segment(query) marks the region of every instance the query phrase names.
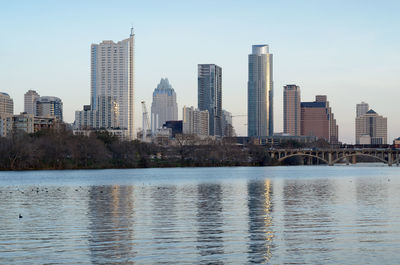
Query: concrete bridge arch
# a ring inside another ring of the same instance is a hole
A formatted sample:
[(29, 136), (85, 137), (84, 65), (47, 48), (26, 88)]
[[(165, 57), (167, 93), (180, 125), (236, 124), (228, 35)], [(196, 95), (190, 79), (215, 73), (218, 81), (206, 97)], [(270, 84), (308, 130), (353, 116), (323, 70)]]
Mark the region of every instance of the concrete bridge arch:
[(332, 165), (340, 161), (341, 159), (346, 158), (351, 158), (355, 156), (357, 157), (358, 156), (370, 157), (380, 161), (386, 164), (390, 164), (389, 163), (387, 160), (383, 159), (380, 157), (374, 155), (361, 153), (347, 153), (337, 158), (331, 162)]
[(330, 162), (325, 159), (316, 155), (311, 154), (307, 153), (296, 153), (292, 154), (286, 155), (278, 159), (279, 162), (282, 162), (287, 159), (291, 157), (300, 156), (306, 157), (310, 157), (320, 159), (318, 160), (325, 162), (323, 163), (330, 164), (328, 163)]

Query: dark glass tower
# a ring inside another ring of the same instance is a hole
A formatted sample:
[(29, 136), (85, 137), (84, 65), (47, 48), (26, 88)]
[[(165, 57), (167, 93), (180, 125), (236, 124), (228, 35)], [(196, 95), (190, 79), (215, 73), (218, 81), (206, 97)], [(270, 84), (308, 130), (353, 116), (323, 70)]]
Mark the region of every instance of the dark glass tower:
[(209, 135), (216, 136), (222, 136), (222, 68), (214, 64), (198, 64), (198, 107), (200, 111), (207, 110), (209, 113)]

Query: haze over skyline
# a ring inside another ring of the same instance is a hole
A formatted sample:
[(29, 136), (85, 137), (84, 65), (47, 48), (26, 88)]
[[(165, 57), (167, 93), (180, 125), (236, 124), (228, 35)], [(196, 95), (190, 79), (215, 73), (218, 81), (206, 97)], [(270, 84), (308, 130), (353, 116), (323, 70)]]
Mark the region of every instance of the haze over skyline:
[[(317, 94), (327, 95), (339, 127), (339, 140), (354, 144), (356, 104), (365, 101), (379, 114), (388, 118), (388, 142), (400, 135), (400, 121), (397, 103), (400, 93), (400, 53), (399, 49), (400, 37), (396, 30), (400, 20), (397, 14), (400, 2), (394, 1), (355, 1), (337, 1), (330, 3), (315, 1), (287, 1), (283, 4), (272, 1), (204, 1), (200, 2), (178, 1), (124, 1), (112, 2), (98, 1), (54, 3), (50, 1), (20, 1), (3, 3), (0, 12), (0, 31), (3, 37), (0, 47), (0, 91), (8, 93), (14, 99), (14, 113), (23, 111), (24, 93), (33, 88), (41, 95), (60, 97), (64, 105), (64, 121), (73, 123), (75, 111), (90, 103), (90, 45), (105, 40), (119, 41), (128, 38), (131, 25), (135, 30), (135, 118), (136, 128), (141, 127), (141, 100), (145, 100), (149, 111), (153, 91), (162, 77), (167, 77), (173, 85), (177, 95), (178, 113), (182, 119), (182, 106), (197, 106), (197, 64), (216, 64), (222, 67), (222, 107), (236, 115), (247, 114), (248, 55), (253, 44), (268, 44), (274, 57), (274, 122), (275, 132), (283, 132), (283, 85), (295, 84), (301, 87), (301, 101), (312, 101)], [(238, 135), (247, 135), (246, 116), (233, 118), (233, 124)]]

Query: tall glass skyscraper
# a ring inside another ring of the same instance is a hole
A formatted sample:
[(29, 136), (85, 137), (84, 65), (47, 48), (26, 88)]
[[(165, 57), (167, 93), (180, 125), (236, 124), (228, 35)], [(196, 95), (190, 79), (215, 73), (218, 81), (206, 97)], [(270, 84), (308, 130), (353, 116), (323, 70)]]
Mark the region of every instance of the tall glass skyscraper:
[(209, 114), (209, 135), (214, 136), (222, 136), (222, 68), (214, 64), (198, 64), (198, 108), (202, 111), (207, 110)]
[(259, 137), (272, 136), (274, 131), (273, 124), (273, 55), (269, 53), (269, 45), (252, 45), (252, 54), (249, 54), (248, 58), (249, 62), (248, 67), (248, 137)]

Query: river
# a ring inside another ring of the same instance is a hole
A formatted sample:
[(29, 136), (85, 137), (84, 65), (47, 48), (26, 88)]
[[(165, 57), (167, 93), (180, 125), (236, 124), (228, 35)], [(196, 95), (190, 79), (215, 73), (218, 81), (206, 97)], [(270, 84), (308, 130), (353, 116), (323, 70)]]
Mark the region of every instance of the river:
[(237, 167), (227, 168), (179, 168), (155, 169), (91, 170), (0, 172), (0, 264), (264, 264), (400, 264), (400, 168), (383, 166), (362, 166)]

